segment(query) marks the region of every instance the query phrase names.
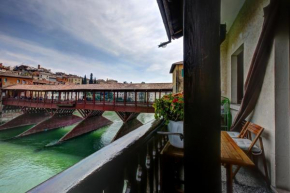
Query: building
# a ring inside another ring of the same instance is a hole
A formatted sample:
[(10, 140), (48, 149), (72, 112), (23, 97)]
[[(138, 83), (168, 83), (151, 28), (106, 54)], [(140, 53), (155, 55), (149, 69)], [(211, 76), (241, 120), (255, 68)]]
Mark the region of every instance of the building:
[(81, 77), (74, 75), (68, 75), (67, 79), (68, 81), (68, 83), (76, 84), (80, 84), (78, 85), (82, 84), (82, 77)]
[[(290, 126), (290, 117), (285, 115), (290, 112), (289, 99), (289, 87), (290, 83), (289, 78), (290, 67), (289, 59), (290, 25), (289, 8), (282, 9), (273, 31), (274, 37), (274, 41), (268, 44), (269, 50), (265, 58), (270, 57), (263, 63), (266, 67), (264, 73), (263, 69), (259, 69), (261, 75), (254, 77), (258, 83), (258, 76), (264, 76), (259, 96), (254, 109), (246, 119), (264, 127), (263, 140), (270, 178), (272, 186), (278, 189), (284, 189), (290, 192), (290, 152), (285, 147), (290, 147), (290, 138), (289, 134)], [(237, 116), (246, 91), (245, 89), (247, 77), (252, 73), (250, 67), (253, 59), (263, 26), (264, 16), (265, 14), (263, 8), (267, 6), (270, 2), (269, 0), (260, 0), (256, 1), (246, 0), (235, 19), (232, 26), (228, 26), (228, 31), (225, 39), (221, 45), (221, 95), (228, 97), (231, 101), (231, 111), (233, 117)], [(263, 164), (259, 166), (262, 170)]]
[(6, 71), (10, 71), (10, 66), (4, 66), (3, 63), (0, 63), (0, 70), (4, 72)]
[(49, 81), (51, 74), (46, 72), (39, 72), (39, 74), (38, 79), (41, 80), (45, 80)]
[(54, 75), (49, 75), (49, 81), (52, 82), (57, 82), (57, 77)]
[(42, 65), (38, 64), (37, 71), (42, 72), (51, 73), (51, 69), (47, 69), (40, 66)]
[(118, 81), (116, 80), (111, 79), (107, 79), (106, 83), (111, 84), (118, 83)]
[(15, 74), (4, 72), (6, 73), (0, 72), (0, 88), (12, 85), (19, 84), (32, 84), (32, 82), (33, 78), (29, 76), (22, 76)]
[[(237, 125), (245, 119), (262, 126), (264, 130), (262, 136), (271, 186), (276, 192), (290, 191), (290, 137), (289, 98), (290, 46), (289, 14), (290, 0), (284, 0), (239, 0), (234, 2), (230, 1), (197, 1), (183, 0), (184, 6), (176, 1), (166, 1), (158, 0), (159, 7), (169, 40), (159, 45), (161, 47), (182, 36), (184, 43), (184, 77), (185, 105), (191, 106), (184, 110), (185, 117), (184, 121), (185, 143), (188, 153), (198, 145), (202, 152), (208, 152), (209, 156), (199, 160), (193, 160), (189, 158), (185, 161), (188, 174), (194, 173), (202, 179), (202, 172), (212, 176), (218, 176), (220, 169), (216, 167), (207, 172), (195, 168), (191, 170), (190, 165), (198, 165), (204, 168), (215, 163), (213, 153), (219, 151), (213, 147), (206, 146), (202, 140), (210, 137), (212, 144), (220, 142), (220, 135), (213, 136), (215, 132), (210, 128), (216, 128), (215, 121), (218, 117), (214, 110), (218, 108), (217, 104), (219, 95), (229, 98), (231, 102), (231, 111), (234, 118), (232, 130), (238, 129)], [(193, 136), (197, 133), (191, 132), (193, 125), (203, 125), (205, 120), (210, 120), (198, 133), (201, 141)], [(214, 185), (214, 178), (208, 178), (206, 182), (208, 192), (215, 192), (210, 190)], [(262, 156), (254, 162), (264, 174)], [(203, 182), (199, 180), (192, 184), (202, 186)], [(207, 113), (201, 114), (202, 110), (207, 108)], [(206, 119), (206, 115), (212, 115)]]
[(179, 62), (173, 63), (170, 69), (170, 73), (172, 74), (173, 90), (173, 94), (174, 93), (182, 92), (183, 90), (183, 61), (181, 61)]
[(96, 80), (97, 84), (105, 84), (107, 82), (103, 79), (98, 79)]

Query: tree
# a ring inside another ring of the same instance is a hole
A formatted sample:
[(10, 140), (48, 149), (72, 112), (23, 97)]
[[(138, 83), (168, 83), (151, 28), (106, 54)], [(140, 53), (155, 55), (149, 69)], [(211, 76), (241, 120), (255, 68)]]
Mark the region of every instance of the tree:
[(93, 74), (91, 72), (90, 77), (89, 84), (93, 84)]
[(86, 74), (83, 79), (82, 84), (87, 84), (87, 81)]
[(93, 83), (96, 84), (97, 84), (97, 81), (95, 76)]

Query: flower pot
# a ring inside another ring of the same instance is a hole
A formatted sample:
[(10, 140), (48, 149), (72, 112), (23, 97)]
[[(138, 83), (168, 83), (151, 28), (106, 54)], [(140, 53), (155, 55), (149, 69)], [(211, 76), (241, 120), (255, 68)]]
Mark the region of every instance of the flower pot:
[[(182, 133), (183, 135), (183, 121), (176, 121), (178, 122), (172, 121), (170, 119), (168, 126), (168, 131), (171, 133)], [(184, 141), (182, 140), (181, 139), (179, 135), (168, 135), (170, 144), (175, 147), (179, 148), (183, 148), (184, 146)]]

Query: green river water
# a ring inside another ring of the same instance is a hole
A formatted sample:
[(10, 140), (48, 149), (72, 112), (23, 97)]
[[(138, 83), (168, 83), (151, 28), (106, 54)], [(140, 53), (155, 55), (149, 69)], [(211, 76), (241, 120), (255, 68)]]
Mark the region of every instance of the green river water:
[[(100, 129), (67, 141), (58, 145), (46, 147), (45, 146), (49, 144), (53, 144), (59, 140), (63, 136), (74, 127), (74, 125), (49, 131), (17, 139), (6, 141), (1, 141), (1, 140), (13, 137), (32, 127), (30, 126), (16, 128), (5, 131), (0, 131), (0, 193), (20, 193), (25, 192), (35, 186), (62, 171), (105, 146), (109, 144), (122, 125), (122, 122), (114, 112), (106, 112), (102, 115), (114, 122), (112, 124)], [(142, 123), (146, 123), (154, 118), (153, 114), (141, 114), (137, 117)]]

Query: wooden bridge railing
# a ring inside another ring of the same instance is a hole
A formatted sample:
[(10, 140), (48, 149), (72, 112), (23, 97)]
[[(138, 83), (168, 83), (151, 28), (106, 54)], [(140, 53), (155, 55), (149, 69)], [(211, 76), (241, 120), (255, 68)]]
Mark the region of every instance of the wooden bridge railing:
[(159, 154), (167, 140), (166, 136), (157, 135), (156, 132), (165, 128), (163, 121), (157, 120), (148, 123), (135, 130), (110, 144), (64, 171), (27, 192), (33, 193), (40, 192), (89, 192), (100, 193), (137, 192), (159, 192), (160, 188), (160, 158)]

